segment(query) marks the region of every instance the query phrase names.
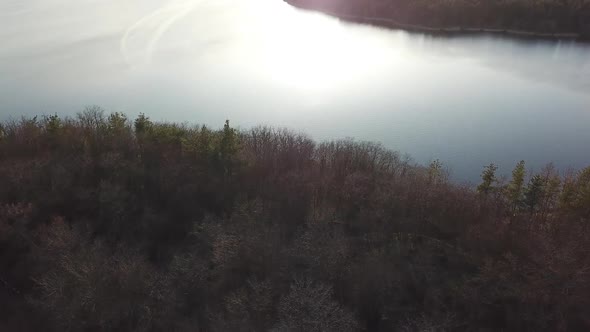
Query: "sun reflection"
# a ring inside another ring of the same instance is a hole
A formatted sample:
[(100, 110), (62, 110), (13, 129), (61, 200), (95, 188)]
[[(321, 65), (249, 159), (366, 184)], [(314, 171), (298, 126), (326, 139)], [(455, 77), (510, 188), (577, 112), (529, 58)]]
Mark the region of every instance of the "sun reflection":
[(276, 81), (300, 89), (325, 91), (343, 85), (369, 73), (372, 68), (377, 68), (386, 60), (383, 51), (383, 45), (377, 46), (377, 40), (362, 38), (367, 35), (352, 34), (340, 21), (324, 15), (310, 12), (303, 15), (300, 10), (282, 4), (269, 17), (269, 21), (265, 25), (271, 29), (264, 43), (261, 59), (261, 67), (266, 69), (268, 74)]
[[(306, 92), (322, 92), (316, 95), (328, 95), (331, 90), (341, 89), (348, 83), (366, 81), (366, 76), (381, 70), (393, 61), (397, 61), (400, 50), (394, 50), (384, 44), (389, 40), (385, 34), (374, 28), (363, 26), (353, 29), (336, 19), (322, 14), (299, 10), (281, 1), (271, 0), (172, 0), (159, 7), (147, 12), (129, 25), (122, 36), (120, 44), (121, 53), (127, 65), (133, 69), (167, 64), (184, 65), (188, 72), (193, 66), (196, 75), (202, 74), (204, 64), (208, 64), (207, 72), (216, 69), (222, 72), (236, 70), (235, 74), (249, 74), (251, 79), (272, 83), (274, 87), (285, 87)], [(174, 60), (161, 56), (165, 54), (174, 54)]]

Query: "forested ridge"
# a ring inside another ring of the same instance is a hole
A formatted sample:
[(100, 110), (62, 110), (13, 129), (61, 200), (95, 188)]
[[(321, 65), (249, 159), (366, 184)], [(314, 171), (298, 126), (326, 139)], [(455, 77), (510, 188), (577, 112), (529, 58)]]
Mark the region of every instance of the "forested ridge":
[[(587, 39), (590, 38), (590, 0), (584, 0), (284, 0), (294, 6), (321, 11), (350, 20), (400, 28), (406, 28), (418, 30), (435, 31), (439, 29), (458, 32), (473, 32), (482, 29), (498, 32), (505, 32), (523, 36), (536, 34), (548, 36), (553, 33), (562, 36), (569, 34)], [(387, 19), (391, 20), (388, 24)]]
[(144, 114), (132, 120), (119, 113), (109, 114), (93, 107), (72, 118), (49, 116), (6, 121), (0, 125), (0, 307), (0, 331), (587, 331), (590, 327), (590, 167), (579, 171), (559, 171), (550, 165), (532, 174), (523, 161), (516, 165), (509, 179), (500, 179), (494, 164), (484, 167), (481, 181), (475, 188), (453, 184), (440, 161), (424, 167), (378, 144), (345, 140), (318, 143), (303, 134), (269, 127), (235, 130), (228, 121), (222, 129), (152, 121)]

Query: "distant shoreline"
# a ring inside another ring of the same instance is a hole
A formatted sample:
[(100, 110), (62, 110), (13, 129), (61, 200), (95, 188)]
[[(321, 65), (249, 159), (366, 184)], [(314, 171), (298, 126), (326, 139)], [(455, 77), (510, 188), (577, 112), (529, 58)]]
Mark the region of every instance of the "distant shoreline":
[(465, 34), (488, 33), (523, 38), (536, 38), (543, 39), (564, 40), (562, 39), (581, 41), (588, 40), (588, 36), (583, 36), (581, 33), (571, 32), (549, 33), (535, 32), (523, 30), (495, 28), (479, 28), (455, 26), (453, 27), (436, 27), (424, 25), (403, 23), (391, 18), (371, 17), (366, 17), (355, 15), (345, 14), (318, 8), (300, 3), (296, 0), (283, 0), (288, 4), (296, 8), (311, 11), (320, 12), (330, 16), (335, 17), (344, 21), (365, 24), (394, 29), (398, 29), (415, 32), (423, 32), (433, 34), (452, 34), (454, 35)]

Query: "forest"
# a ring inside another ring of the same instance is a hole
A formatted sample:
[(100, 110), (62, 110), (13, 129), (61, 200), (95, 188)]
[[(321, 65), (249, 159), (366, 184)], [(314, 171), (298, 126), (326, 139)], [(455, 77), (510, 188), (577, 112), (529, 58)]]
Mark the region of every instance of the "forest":
[[(284, 0), (294, 6), (321, 11), (350, 20), (380, 25), (424, 31), (435, 31), (439, 29), (457, 32), (479, 31), (483, 30), (508, 33), (526, 36), (555, 34), (559, 36), (573, 35), (585, 39), (590, 39), (590, 0)], [(390, 19), (389, 23), (380, 19)]]
[(317, 142), (305, 135), (285, 129), (264, 127), (238, 130), (227, 123), (221, 128), (153, 121), (143, 114), (133, 119), (92, 106), (74, 117), (44, 116), (5, 121), (0, 126), (0, 308), (0, 331), (588, 331), (590, 327), (590, 167), (582, 170), (558, 170), (550, 164), (537, 172), (529, 171), (524, 161), (517, 163), (510, 177), (500, 177), (494, 164), (482, 168), (481, 182), (472, 187), (452, 183), (444, 165), (436, 160), (428, 165), (417, 165), (412, 159), (374, 143), (351, 140)]

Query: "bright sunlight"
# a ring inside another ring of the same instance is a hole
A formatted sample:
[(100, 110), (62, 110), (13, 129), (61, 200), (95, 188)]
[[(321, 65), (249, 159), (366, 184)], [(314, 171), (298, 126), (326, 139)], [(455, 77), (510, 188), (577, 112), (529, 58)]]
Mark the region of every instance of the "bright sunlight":
[(386, 60), (390, 61), (383, 52), (382, 39), (362, 39), (351, 33), (350, 29), (345, 29), (342, 22), (322, 14), (310, 13), (303, 15), (297, 9), (278, 4), (274, 6), (268, 6), (274, 11), (268, 14), (268, 19), (264, 24), (264, 28), (272, 29), (272, 33), (265, 34), (267, 37), (259, 60), (263, 62), (262, 67), (267, 69), (269, 74), (277, 81), (300, 89), (317, 90), (325, 91), (331, 88), (357, 80), (361, 76), (368, 74), (372, 69), (381, 66)]

